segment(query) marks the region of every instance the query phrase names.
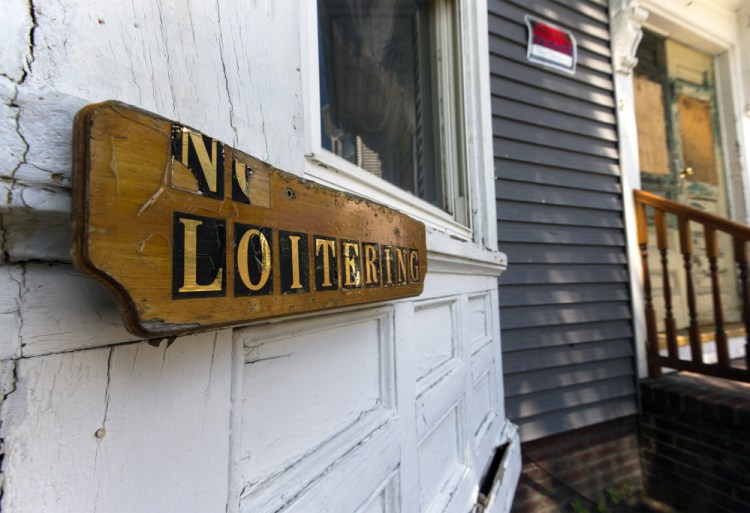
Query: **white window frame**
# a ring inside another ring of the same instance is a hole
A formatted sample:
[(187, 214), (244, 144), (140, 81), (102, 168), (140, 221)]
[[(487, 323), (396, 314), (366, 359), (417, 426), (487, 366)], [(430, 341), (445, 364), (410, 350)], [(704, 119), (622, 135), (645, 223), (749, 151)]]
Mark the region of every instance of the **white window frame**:
[[(443, 48), (452, 38), (458, 46), (456, 54), (460, 55), (461, 63), (448, 63), (456, 73), (453, 77), (440, 73), (443, 78), (441, 102), (460, 96), (460, 105), (456, 112), (459, 119), (448, 121), (452, 128), (439, 134), (449, 152), (458, 152), (464, 176), (466, 223), (460, 222), (451, 214), (382, 179), (374, 176), (363, 169), (323, 148), (321, 143), (317, 0), (302, 0), (302, 20), (301, 35), (303, 87), (305, 116), (305, 176), (322, 184), (370, 199), (405, 213), (425, 223), (428, 229), (428, 249), (443, 247), (443, 252), (462, 254), (470, 258), (498, 261), (498, 257), (486, 256), (487, 251), (496, 252), (494, 176), (489, 172), (493, 167), (490, 90), (489, 85), (489, 53), (487, 39), (487, 0), (458, 0), (457, 34), (438, 33)], [(441, 234), (455, 240), (475, 243), (469, 251), (458, 249), (452, 251), (448, 248), (453, 245), (440, 243)], [(445, 190), (446, 195), (453, 194), (454, 189), (449, 180)], [(459, 204), (456, 209), (465, 207)], [(439, 26), (448, 26), (443, 22)]]

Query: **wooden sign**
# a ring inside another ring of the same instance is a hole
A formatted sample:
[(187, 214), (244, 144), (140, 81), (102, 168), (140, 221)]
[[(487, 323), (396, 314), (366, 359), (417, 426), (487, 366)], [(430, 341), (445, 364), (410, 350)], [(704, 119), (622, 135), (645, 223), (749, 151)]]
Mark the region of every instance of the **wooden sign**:
[(117, 297), (130, 331), (142, 337), (162, 336), (243, 323), (280, 316), (420, 295), (427, 267), (424, 225), (387, 207), (325, 187), (280, 170), (193, 129), (123, 104), (109, 102), (87, 106), (75, 118), (75, 235), (74, 260), (83, 271), (105, 284)]

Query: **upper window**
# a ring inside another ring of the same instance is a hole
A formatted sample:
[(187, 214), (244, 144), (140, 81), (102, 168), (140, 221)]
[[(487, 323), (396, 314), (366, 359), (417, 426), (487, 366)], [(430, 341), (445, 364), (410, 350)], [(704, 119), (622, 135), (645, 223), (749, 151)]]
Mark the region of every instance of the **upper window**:
[(464, 222), (466, 217), (465, 184), (461, 154), (459, 78), (457, 63), (456, 7), (450, 0), (318, 0), (321, 143), (323, 148), (454, 215), (457, 220)]

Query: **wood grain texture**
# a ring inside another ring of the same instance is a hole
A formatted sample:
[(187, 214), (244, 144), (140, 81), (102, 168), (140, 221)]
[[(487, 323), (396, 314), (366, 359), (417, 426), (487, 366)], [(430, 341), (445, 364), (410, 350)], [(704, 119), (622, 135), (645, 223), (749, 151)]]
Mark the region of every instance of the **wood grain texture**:
[(712, 111), (711, 104), (707, 101), (694, 98), (684, 94), (678, 94), (677, 99), (680, 121), (680, 133), (686, 168), (692, 168), (692, 175), (690, 179), (694, 181), (714, 184), (718, 183), (716, 160), (715, 155), (715, 145), (712, 127)]
[[(116, 295), (130, 331), (141, 336), (156, 336), (183, 333), (279, 316), (420, 295), (427, 268), (425, 225), (389, 208), (321, 186), (275, 168), (195, 130), (123, 104), (108, 102), (84, 107), (75, 119), (75, 237), (74, 258), (80, 269), (102, 282)], [(289, 270), (282, 276), (280, 231), (304, 235), (294, 252), (309, 257), (295, 260), (303, 283), (296, 287), (290, 284)], [(250, 172), (245, 201), (238, 200), (234, 179), (246, 167)], [(199, 231), (214, 223), (214, 250), (201, 249), (208, 232)], [(371, 282), (368, 287), (366, 244), (374, 244), (377, 257), (370, 257)], [(210, 266), (209, 281), (197, 279), (201, 267)], [(213, 176), (205, 168), (218, 168)], [(199, 160), (202, 172), (194, 170)]]
[(660, 83), (655, 82), (643, 76), (636, 75), (633, 79), (635, 97), (639, 159), (642, 171), (662, 175), (668, 175), (670, 170), (667, 146), (666, 116), (664, 108), (662, 87)]

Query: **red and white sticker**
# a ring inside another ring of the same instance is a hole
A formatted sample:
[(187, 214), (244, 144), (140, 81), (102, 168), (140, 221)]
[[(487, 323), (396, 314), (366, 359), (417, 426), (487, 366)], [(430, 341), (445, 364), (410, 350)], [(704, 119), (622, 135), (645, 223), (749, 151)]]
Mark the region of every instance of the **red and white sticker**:
[(525, 20), (529, 31), (527, 57), (529, 61), (557, 70), (572, 74), (575, 72), (577, 57), (577, 46), (573, 34), (569, 31), (529, 15), (525, 15)]

